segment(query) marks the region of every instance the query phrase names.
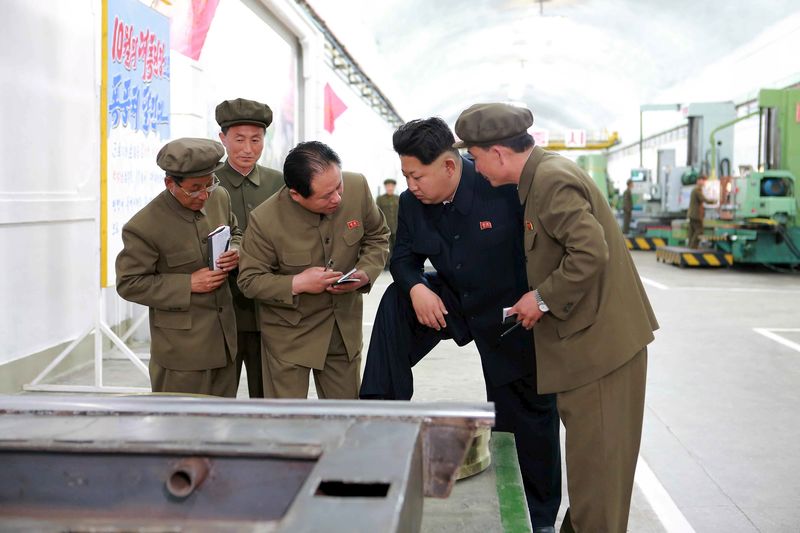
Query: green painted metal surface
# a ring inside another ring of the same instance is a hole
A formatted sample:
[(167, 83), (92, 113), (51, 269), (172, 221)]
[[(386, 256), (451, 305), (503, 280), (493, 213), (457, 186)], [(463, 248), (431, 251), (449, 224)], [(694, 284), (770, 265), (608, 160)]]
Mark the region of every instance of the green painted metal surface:
[(496, 485), (500, 508), (501, 521), (504, 533), (528, 533), (532, 531), (518, 460), (513, 434), (500, 432), (494, 432), (492, 436), (491, 445), (496, 472)]

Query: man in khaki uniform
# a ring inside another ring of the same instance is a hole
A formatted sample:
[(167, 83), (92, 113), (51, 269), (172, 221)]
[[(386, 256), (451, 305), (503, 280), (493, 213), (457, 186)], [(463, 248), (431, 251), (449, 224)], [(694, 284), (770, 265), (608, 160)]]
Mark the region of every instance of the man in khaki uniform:
[(623, 229), (622, 227), (623, 234), (627, 236), (629, 234), (632, 216), (633, 206), (633, 199), (632, 194), (633, 184), (633, 180), (627, 180), (626, 185), (626, 189), (623, 195), (623, 204), (622, 208), (623, 212)]
[[(229, 272), (237, 267), (241, 234), (231, 208), (229, 196), (214, 175), (224, 151), (222, 144), (206, 139), (182, 138), (166, 144), (157, 154), (157, 165), (165, 171), (165, 190), (131, 218), (122, 231), (123, 248), (116, 260), (117, 291), (123, 298), (149, 307), (151, 341), (150, 378), (153, 392), (191, 393), (235, 397), (237, 389), (235, 358), (237, 351), (236, 326), (231, 294), (226, 280)], [(229, 225), (231, 232), (230, 250), (220, 255), (214, 270), (209, 268), (208, 234), (222, 225)]]
[[(268, 105), (252, 100), (236, 99), (223, 101), (216, 108), (216, 120), (222, 130), (219, 137), (227, 152), (226, 164), (216, 173), (222, 185), (230, 194), (233, 211), (242, 230), (246, 231), (250, 212), (284, 185), (281, 172), (257, 164), (263, 151), (266, 128), (271, 124), (273, 115)], [(260, 346), (260, 336), (257, 323), (254, 302), (244, 296), (238, 288), (237, 279), (238, 271), (234, 271), (228, 278), (236, 313), (238, 349), (236, 361), (237, 367), (237, 381), (240, 376), (243, 362), (247, 370), (249, 397), (254, 398), (264, 398)]]
[[(383, 181), (385, 192), (376, 199), (376, 204), (383, 214), (391, 233), (389, 243), (390, 257), (395, 244), (398, 222), (399, 196), (395, 194), (396, 180), (389, 178)], [(386, 267), (388, 269), (389, 260)]]
[[(257, 300), (260, 323), (265, 390), (280, 398), (306, 398), (309, 384), (309, 372), (313, 369), (317, 393), (320, 398), (357, 399), (360, 383), (360, 367), (362, 343), (362, 292), (367, 292), (385, 265), (388, 254), (389, 229), (376, 205), (366, 180), (363, 175), (341, 172), (341, 160), (332, 149), (320, 142), (299, 143), (288, 155), (284, 165), (285, 187), (252, 211), (243, 242), (238, 284), (244, 295)], [(349, 276), (353, 282), (334, 284), (341, 276), (352, 269), (356, 271)]]
[(714, 204), (714, 201), (705, 197), (703, 190), (707, 179), (705, 175), (698, 176), (696, 184), (691, 193), (688, 211), (688, 216), (689, 222), (687, 236), (688, 247), (694, 249), (698, 249), (701, 238), (704, 232), (704, 226), (705, 204)]
[(559, 413), (566, 430), (566, 459), (570, 507), (561, 527), (561, 532), (618, 533), (626, 532), (634, 474), (641, 437), (646, 374), (647, 348), (658, 325), (609, 203), (585, 172), (568, 159), (536, 147), (527, 131), (534, 121), (530, 110), (505, 104), (476, 104), (461, 113), (454, 129), (475, 160), (476, 169), (494, 185), (517, 184), (520, 202), (524, 204), (524, 249), (529, 290), (511, 309), (525, 328), (535, 328), (536, 365), (539, 394), (556, 392)]

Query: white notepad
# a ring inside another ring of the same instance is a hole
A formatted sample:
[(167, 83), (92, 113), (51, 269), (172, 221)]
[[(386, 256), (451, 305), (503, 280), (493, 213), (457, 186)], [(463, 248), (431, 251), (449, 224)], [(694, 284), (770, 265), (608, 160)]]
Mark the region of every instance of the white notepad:
[(230, 227), (226, 225), (223, 225), (211, 232), (208, 236), (208, 245), (209, 267), (212, 270), (219, 270), (219, 268), (216, 264), (220, 255), (228, 250), (230, 243), (231, 236)]

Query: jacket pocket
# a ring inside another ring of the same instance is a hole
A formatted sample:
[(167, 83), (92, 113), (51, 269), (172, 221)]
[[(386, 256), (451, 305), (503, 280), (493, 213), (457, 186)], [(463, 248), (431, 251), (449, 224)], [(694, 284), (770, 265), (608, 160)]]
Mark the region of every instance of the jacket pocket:
[(261, 310), (263, 316), (264, 313), (268, 314), (271, 313), (275, 314), (278, 318), (293, 326), (297, 326), (302, 318), (302, 313), (295, 309), (267, 306), (267, 308)]
[(588, 312), (570, 317), (569, 319), (558, 324), (557, 329), (558, 334), (561, 339), (564, 339), (588, 328), (596, 321), (596, 312)]
[(195, 250), (184, 250), (181, 251), (165, 254), (166, 262), (169, 267), (176, 267), (194, 262), (199, 258)]
[(192, 325), (192, 317), (190, 312), (186, 311), (168, 311), (155, 308), (153, 324), (158, 327), (166, 329), (187, 330), (191, 329)]
[(525, 250), (529, 250), (533, 249), (535, 242), (536, 236), (536, 232), (532, 230), (525, 232), (524, 237), (524, 244)]
[(343, 238), (344, 242), (349, 246), (352, 246), (360, 242), (364, 235), (364, 229), (360, 225), (352, 229), (349, 229), (344, 233)]

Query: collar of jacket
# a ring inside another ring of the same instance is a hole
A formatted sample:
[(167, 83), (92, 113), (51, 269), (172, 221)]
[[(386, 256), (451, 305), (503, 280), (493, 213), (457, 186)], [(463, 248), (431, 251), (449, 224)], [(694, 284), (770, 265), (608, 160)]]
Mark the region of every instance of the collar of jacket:
[(245, 178), (247, 179), (256, 186), (260, 185), (259, 165), (256, 163), (250, 173), (245, 176), (230, 165), (229, 161), (227, 158), (223, 167), (217, 174), (222, 174), (226, 177), (233, 187), (238, 188), (241, 186)]
[(182, 218), (190, 222), (194, 221), (197, 213), (201, 213), (204, 217), (206, 214), (205, 207), (198, 211), (191, 210), (185, 207), (176, 199), (168, 189), (165, 189), (161, 194), (170, 208), (178, 215)]
[(519, 199), (521, 204), (524, 204), (528, 196), (537, 168), (545, 153), (544, 149), (535, 145), (522, 171), (518, 188)]
[[(475, 185), (475, 180), (484, 178), (479, 177), (474, 168), (474, 163), (462, 156), (462, 165), (461, 174), (457, 188), (452, 201), (455, 210), (464, 215), (470, 212), (473, 200)], [(435, 210), (438, 219), (444, 211), (444, 203), (436, 205), (437, 209)]]
[(284, 187), (279, 192), (279, 198), (283, 201), (288, 202), (290, 211), (298, 218), (310, 226), (315, 227), (319, 227), (323, 217), (332, 218), (340, 211), (338, 210), (331, 215), (323, 215), (310, 211), (291, 198), (290, 193), (288, 188)]

